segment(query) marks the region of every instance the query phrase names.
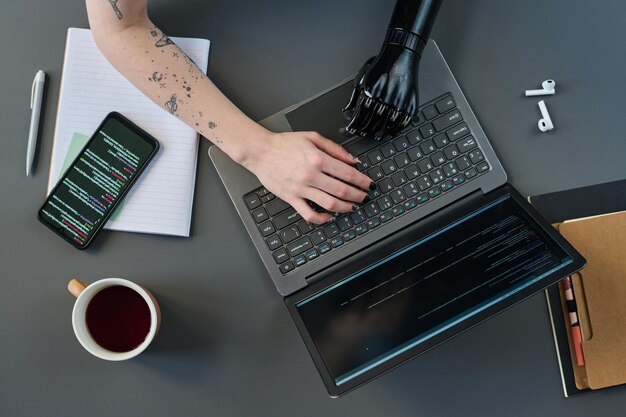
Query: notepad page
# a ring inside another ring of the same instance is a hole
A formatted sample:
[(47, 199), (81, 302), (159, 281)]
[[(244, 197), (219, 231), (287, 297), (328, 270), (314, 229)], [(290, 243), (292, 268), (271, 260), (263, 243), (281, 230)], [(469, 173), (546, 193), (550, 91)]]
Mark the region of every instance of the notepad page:
[[(161, 146), (156, 156), (126, 196), (119, 216), (106, 222), (105, 229), (183, 236), (189, 237), (198, 149), (198, 135), (193, 129), (151, 101), (119, 73), (100, 52), (89, 29), (70, 28), (68, 32), (47, 192), (51, 191), (62, 173), (61, 169), (74, 133), (91, 136), (109, 111), (118, 111), (157, 139)], [(210, 45), (209, 40), (171, 37), (173, 41), (206, 73)]]

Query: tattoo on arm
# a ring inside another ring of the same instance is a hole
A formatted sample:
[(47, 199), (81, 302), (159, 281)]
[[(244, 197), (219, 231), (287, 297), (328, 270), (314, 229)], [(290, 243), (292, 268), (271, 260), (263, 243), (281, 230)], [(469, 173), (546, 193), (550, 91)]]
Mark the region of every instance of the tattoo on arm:
[(217, 127), (217, 124), (215, 122), (211, 121), (209, 121), (208, 126), (211, 129), (213, 129)]
[(123, 15), (117, 4), (119, 0), (108, 0), (108, 1), (113, 9), (118, 19), (121, 20), (123, 19)]
[(167, 35), (163, 34), (162, 34), (161, 38), (155, 43), (155, 46), (158, 48), (163, 47), (169, 45), (173, 45), (174, 43)]
[(165, 102), (164, 107), (168, 110), (170, 114), (175, 114), (178, 109), (177, 99), (176, 94), (172, 94), (169, 100)]

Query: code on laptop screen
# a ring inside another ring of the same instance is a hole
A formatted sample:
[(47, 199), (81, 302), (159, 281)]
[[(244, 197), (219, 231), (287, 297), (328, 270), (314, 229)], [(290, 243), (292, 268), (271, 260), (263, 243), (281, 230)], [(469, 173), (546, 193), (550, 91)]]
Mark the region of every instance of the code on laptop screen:
[(418, 241), (404, 249), (357, 273), (295, 304), (300, 316), (335, 383), (340, 385), (389, 360), (545, 277), (573, 261), (562, 249), (553, 243), (511, 196), (506, 195), (477, 211)]

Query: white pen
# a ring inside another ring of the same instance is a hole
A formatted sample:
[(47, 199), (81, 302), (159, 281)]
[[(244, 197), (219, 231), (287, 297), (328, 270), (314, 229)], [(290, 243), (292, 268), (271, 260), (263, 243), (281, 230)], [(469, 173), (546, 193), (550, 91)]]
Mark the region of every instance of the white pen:
[(30, 128), (27, 147), (26, 164), (26, 175), (28, 176), (31, 170), (37, 143), (38, 132), (45, 81), (45, 72), (39, 69), (33, 81), (31, 93), (31, 117)]

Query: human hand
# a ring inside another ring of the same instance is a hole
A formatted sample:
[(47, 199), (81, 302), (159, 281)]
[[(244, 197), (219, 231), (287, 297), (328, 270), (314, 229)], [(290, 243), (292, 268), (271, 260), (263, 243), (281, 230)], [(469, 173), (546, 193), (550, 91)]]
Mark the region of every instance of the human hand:
[(379, 55), (369, 59), (360, 70), (354, 81), (354, 89), (349, 102), (344, 111), (350, 119), (346, 129), (349, 133), (372, 137), (379, 140), (387, 136), (393, 136), (409, 124), (418, 111), (418, 72), (419, 56), (412, 51), (395, 44), (384, 44)]
[(349, 212), (355, 210), (355, 204), (365, 203), (367, 195), (366, 191), (376, 187), (371, 179), (353, 167), (358, 161), (341, 146), (315, 132), (291, 132), (287, 133), (270, 133), (260, 146), (257, 152), (244, 163), (245, 167), (255, 174), (267, 189), (296, 209), (305, 220), (312, 223), (321, 224), (332, 219), (333, 214), (315, 211), (307, 201), (313, 202), (329, 212)]

